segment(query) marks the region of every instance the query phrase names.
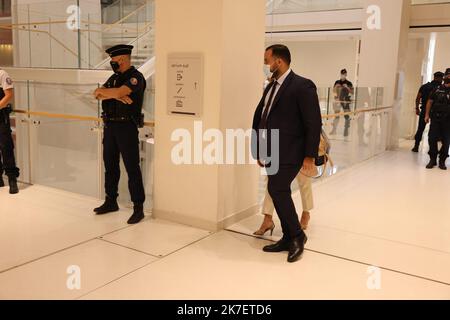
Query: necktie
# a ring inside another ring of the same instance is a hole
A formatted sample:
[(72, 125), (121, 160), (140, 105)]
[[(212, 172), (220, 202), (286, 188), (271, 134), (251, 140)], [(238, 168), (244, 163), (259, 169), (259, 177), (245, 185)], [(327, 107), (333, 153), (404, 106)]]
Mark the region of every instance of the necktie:
[(259, 129), (266, 129), (267, 127), (267, 119), (269, 111), (271, 107), (278, 82), (276, 81), (275, 81), (272, 86), (271, 91), (268, 102), (265, 108), (260, 122)]

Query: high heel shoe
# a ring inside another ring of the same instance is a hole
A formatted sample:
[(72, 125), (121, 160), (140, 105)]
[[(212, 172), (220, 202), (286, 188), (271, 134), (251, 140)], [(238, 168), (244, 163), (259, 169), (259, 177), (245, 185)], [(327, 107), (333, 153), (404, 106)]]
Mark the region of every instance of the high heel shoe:
[(270, 236), (274, 235), (273, 234), (273, 232), (275, 228), (275, 224), (273, 223), (272, 222), (272, 226), (265, 229), (265, 230), (260, 228), (260, 229), (253, 233), (253, 235), (259, 236), (263, 236), (264, 235), (269, 231), (270, 231)]

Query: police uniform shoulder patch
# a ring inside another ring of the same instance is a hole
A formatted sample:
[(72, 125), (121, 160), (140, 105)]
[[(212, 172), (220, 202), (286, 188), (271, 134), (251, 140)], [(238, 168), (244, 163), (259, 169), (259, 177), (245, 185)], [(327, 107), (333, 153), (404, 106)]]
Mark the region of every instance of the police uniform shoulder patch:
[(11, 85), (13, 82), (11, 78), (9, 77), (6, 78), (6, 83), (9, 85)]
[(133, 85), (137, 85), (138, 84), (138, 80), (134, 77), (130, 79), (130, 83)]

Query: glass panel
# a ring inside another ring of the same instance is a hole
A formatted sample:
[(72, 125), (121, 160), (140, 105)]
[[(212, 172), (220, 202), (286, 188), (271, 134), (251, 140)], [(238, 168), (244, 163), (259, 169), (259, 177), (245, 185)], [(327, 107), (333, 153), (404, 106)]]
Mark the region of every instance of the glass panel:
[[(368, 159), (385, 151), (387, 144), (387, 137), (390, 118), (390, 109), (377, 110), (382, 107), (383, 99), (383, 88), (355, 88), (355, 93), (351, 97), (349, 101), (334, 100), (333, 88), (318, 88), (318, 93), (322, 115), (323, 129), (330, 141), (331, 147), (331, 151), (330, 156), (334, 162), (334, 167), (328, 164), (324, 174), (320, 179), (326, 178), (336, 173)], [(264, 176), (260, 176), (259, 198), (262, 202), (266, 186), (264, 180)], [(298, 191), (298, 186), (295, 180), (291, 187), (292, 191)]]
[(431, 4), (439, 4), (450, 3), (450, 1), (442, 0), (411, 0), (411, 3), (414, 5)]
[(97, 124), (94, 120), (72, 119), (64, 119), (63, 115), (73, 115), (97, 118), (99, 111), (99, 102), (93, 98), (92, 93), (98, 85), (69, 85), (31, 82), (28, 89), (29, 99), (29, 110), (33, 112), (42, 112), (59, 115), (57, 119), (39, 115), (31, 115), (29, 123), (29, 141), (31, 173), (31, 183), (43, 185), (95, 197), (99, 196), (100, 180), (99, 176), (100, 142), (100, 132), (96, 130)]
[[(134, 46), (132, 54), (132, 61), (135, 66), (139, 67), (154, 55), (153, 47), (154, 37), (153, 23), (154, 11), (154, 1), (135, 1), (124, 7), (129, 8), (124, 10), (123, 17), (114, 23), (107, 25), (103, 25), (102, 36), (102, 42), (103, 50), (117, 44), (129, 44)], [(109, 63), (109, 59), (106, 54), (103, 54), (103, 60), (93, 68), (98, 69), (106, 69), (110, 68)]]
[(80, 12), (76, 11), (77, 0), (58, 0), (60, 1), (35, 2), (27, 4), (15, 4), (14, 9), (16, 24), (12, 26), (14, 36), (17, 41), (15, 48), (22, 48), (17, 53), (14, 65), (18, 67), (99, 69), (109, 68), (109, 58), (105, 52), (106, 49), (117, 44), (130, 44), (135, 46), (132, 56), (133, 63), (137, 68), (153, 56), (153, 32), (154, 0), (121, 0), (113, 3), (105, 2), (86, 1), (81, 3)]
[[(60, 84), (16, 81), (15, 86), (14, 120), (15, 126), (18, 163), (21, 170), (21, 181), (51, 187), (98, 198), (104, 198), (104, 171), (102, 151), (102, 129), (97, 120), (101, 113), (101, 105), (91, 94), (100, 84), (80, 85)], [(140, 130), (141, 152), (141, 166), (146, 194), (145, 210), (151, 211), (153, 204), (153, 160), (154, 150), (153, 127), (147, 126)], [(145, 94), (144, 107), (145, 120), (150, 123), (154, 118), (154, 82), (152, 78), (147, 80), (147, 86)], [(120, 196), (119, 201), (124, 205), (131, 205), (126, 173), (121, 160), (122, 174), (119, 187)]]
[(93, 93), (98, 86), (98, 84), (85, 84), (87, 85), (73, 84), (43, 83), (30, 81), (29, 85), (30, 105), (30, 111), (42, 111), (52, 113), (84, 116), (97, 118), (100, 113), (99, 109), (100, 105), (99, 101), (94, 98)]
[(42, 185), (77, 193), (94, 197), (99, 197), (99, 192), (100, 182), (98, 169), (99, 159), (99, 134), (91, 129), (94, 127), (93, 122), (83, 121), (52, 119), (34, 115), (30, 130), (30, 142), (32, 177), (32, 183)]
[(275, 14), (296, 13), (318, 11), (340, 10), (349, 9), (356, 9), (363, 8), (363, 0), (268, 0), (266, 4), (267, 12), (269, 14)]

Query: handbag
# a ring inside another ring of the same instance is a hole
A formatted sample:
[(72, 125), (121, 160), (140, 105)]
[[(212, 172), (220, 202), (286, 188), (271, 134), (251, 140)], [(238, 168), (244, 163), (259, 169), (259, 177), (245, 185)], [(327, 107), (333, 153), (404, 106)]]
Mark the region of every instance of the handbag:
[(301, 171), (300, 172), (305, 175), (309, 177), (317, 179), (322, 177), (326, 170), (328, 162), (332, 166), (330, 167), (334, 167), (334, 164), (330, 156), (331, 146), (330, 141), (328, 137), (322, 128), (320, 136), (320, 141), (318, 149), (318, 155), (315, 159), (315, 166), (318, 167), (323, 166), (323, 169), (320, 175), (312, 176), (307, 175)]
[(330, 141), (323, 129), (321, 130), (320, 141), (318, 151), (318, 156), (315, 160), (315, 165), (319, 167), (323, 166), (322, 174), (316, 178), (319, 178), (325, 173), (327, 166), (328, 163), (330, 163), (331, 167), (335, 167), (333, 161), (330, 156), (331, 146)]

